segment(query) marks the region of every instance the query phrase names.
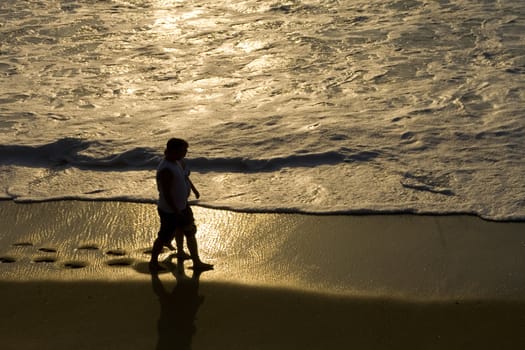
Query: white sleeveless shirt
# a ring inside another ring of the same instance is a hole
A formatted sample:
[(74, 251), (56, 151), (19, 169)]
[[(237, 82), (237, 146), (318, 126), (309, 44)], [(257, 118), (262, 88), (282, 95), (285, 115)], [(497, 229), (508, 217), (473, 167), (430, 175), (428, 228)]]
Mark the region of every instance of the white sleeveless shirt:
[[(165, 196), (169, 195), (173, 200), (177, 209), (180, 210), (184, 210), (187, 206), (187, 200), (190, 194), (191, 188), (187, 176), (187, 171), (183, 168), (179, 162), (173, 162), (163, 159), (157, 169), (156, 177), (157, 181), (157, 186), (159, 193), (158, 208), (164, 212), (173, 213), (174, 211), (168, 203)], [(169, 193), (161, 188), (161, 184), (159, 180), (159, 172), (164, 169), (168, 169), (172, 174), (171, 193)]]

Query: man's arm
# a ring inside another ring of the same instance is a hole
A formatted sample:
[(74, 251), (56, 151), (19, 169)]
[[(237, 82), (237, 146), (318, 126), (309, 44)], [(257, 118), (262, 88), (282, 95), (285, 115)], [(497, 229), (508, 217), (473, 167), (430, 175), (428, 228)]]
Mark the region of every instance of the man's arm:
[(195, 195), (196, 198), (199, 199), (200, 195), (199, 191), (197, 189), (189, 178), (188, 176), (188, 180), (191, 187), (191, 189)]
[[(199, 199), (200, 195), (199, 191), (197, 189), (189, 177), (190, 173), (188, 170), (187, 173), (186, 178), (190, 185), (190, 187), (194, 194), (197, 199)], [(181, 159), (180, 161), (179, 159), (179, 163), (181, 166), (185, 171), (187, 170), (185, 161)]]

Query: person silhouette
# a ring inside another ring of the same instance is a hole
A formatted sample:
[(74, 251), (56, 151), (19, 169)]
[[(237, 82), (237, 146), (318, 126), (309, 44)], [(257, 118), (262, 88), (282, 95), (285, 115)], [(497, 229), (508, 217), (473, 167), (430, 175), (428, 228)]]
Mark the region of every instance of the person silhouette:
[[(195, 236), (197, 231), (192, 210), (188, 203), (188, 198), (192, 190), (197, 198), (201, 196), (189, 178), (189, 171), (184, 161), (188, 148), (188, 143), (183, 139), (172, 138), (167, 142), (164, 158), (157, 169), (156, 178), (159, 193), (158, 212), (160, 219), (160, 227), (157, 238), (154, 242), (150, 262), (150, 270), (162, 269), (158, 262), (158, 257), (165, 245), (172, 250), (171, 241), (175, 238), (177, 249), (178, 258), (191, 258), (193, 262), (193, 269), (203, 271), (213, 269), (213, 265), (202, 262), (199, 257), (197, 241)], [(184, 236), (190, 253), (189, 256), (183, 252)]]

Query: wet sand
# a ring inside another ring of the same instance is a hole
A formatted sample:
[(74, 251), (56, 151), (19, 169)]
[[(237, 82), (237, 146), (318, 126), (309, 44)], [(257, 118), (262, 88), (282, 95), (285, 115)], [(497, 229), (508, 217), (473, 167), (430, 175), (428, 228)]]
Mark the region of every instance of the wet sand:
[(0, 322), (1, 349), (169, 349), (315, 349), (338, 348), (395, 349), (417, 348), (424, 349), (515, 349), (525, 346), (525, 223), (495, 223), (468, 216), (422, 216), (400, 215), (363, 216), (321, 216), (278, 214), (251, 214), (195, 208), (202, 258), (215, 264), (215, 269), (194, 277), (190, 262), (171, 261), (167, 250), (162, 256), (167, 270), (152, 275), (147, 268), (148, 253), (157, 230), (155, 205), (112, 202), (84, 202), (66, 201), (35, 204), (18, 204), (0, 201), (0, 214), (4, 223), (0, 231), (0, 295), (2, 314)]

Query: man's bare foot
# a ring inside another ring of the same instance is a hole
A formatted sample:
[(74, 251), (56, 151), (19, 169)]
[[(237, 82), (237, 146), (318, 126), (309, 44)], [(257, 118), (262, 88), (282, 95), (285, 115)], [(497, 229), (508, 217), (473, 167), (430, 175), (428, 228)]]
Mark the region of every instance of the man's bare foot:
[(192, 269), (195, 271), (204, 271), (213, 270), (214, 266), (212, 264), (208, 264), (203, 262), (194, 262)]

